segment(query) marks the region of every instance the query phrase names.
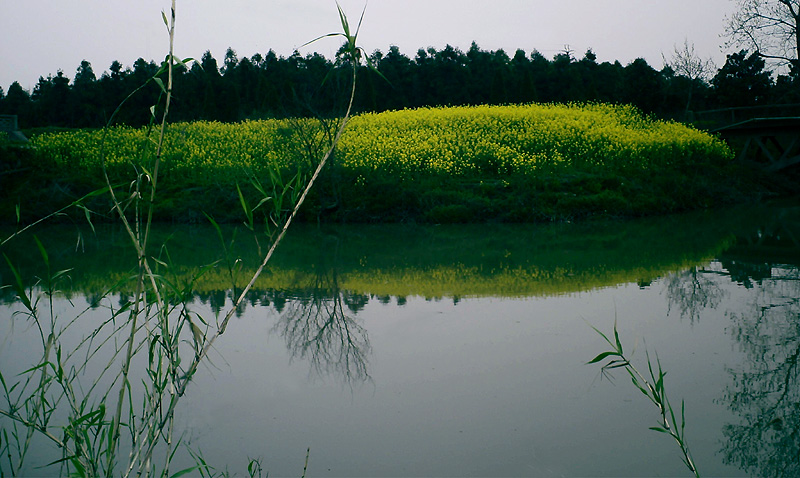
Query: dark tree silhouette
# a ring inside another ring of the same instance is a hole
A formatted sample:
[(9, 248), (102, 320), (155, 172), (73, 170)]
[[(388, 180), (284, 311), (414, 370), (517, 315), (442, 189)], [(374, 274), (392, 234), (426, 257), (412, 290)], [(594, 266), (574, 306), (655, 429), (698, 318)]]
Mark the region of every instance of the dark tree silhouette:
[(26, 127), (31, 125), (32, 119), (31, 115), (32, 111), (31, 95), (16, 81), (11, 84), (7, 93), (0, 103), (0, 112), (4, 114), (13, 114), (18, 116), (18, 124), (22, 127)]
[(60, 69), (55, 76), (50, 75), (46, 78), (40, 77), (38, 82), (33, 91), (31, 98), (35, 104), (34, 109), (35, 120), (37, 124), (42, 125), (63, 126), (70, 126), (68, 109), (70, 92), (69, 83), (70, 81)]
[[(413, 58), (404, 55), (397, 46), (390, 46), (386, 54), (377, 49), (369, 57), (379, 74), (364, 66), (358, 72), (359, 89), (355, 101), (356, 112), (381, 111), (430, 106), (524, 103), (529, 102), (598, 102), (632, 104), (647, 113), (667, 119), (691, 119), (687, 111), (760, 104), (800, 102), (800, 68), (794, 67), (773, 82), (762, 57), (743, 51), (729, 55), (728, 60), (709, 83), (706, 75), (697, 75), (670, 61), (660, 72), (640, 58), (624, 66), (618, 62), (598, 62), (596, 52), (588, 49), (579, 60), (567, 49), (550, 60), (535, 49), (529, 54), (519, 48), (511, 58), (504, 50), (484, 51), (474, 41), (466, 53), (450, 44), (441, 49), (430, 47), (418, 50)], [(347, 58), (338, 53), (332, 60), (317, 53), (280, 56), (271, 50), (240, 59), (234, 48), (228, 48), (221, 66), (208, 50), (199, 61), (174, 69), (174, 97), (172, 118), (179, 121), (208, 120), (231, 122), (254, 118), (314, 117), (324, 119), (341, 114), (343, 92), (348, 82)], [(78, 66), (73, 84), (62, 72), (40, 78), (32, 94), (14, 84), (0, 100), (0, 111), (20, 115), (20, 122), (27, 127), (43, 126), (98, 127), (104, 125), (120, 103), (135, 91), (115, 120), (133, 126), (146, 124), (160, 90), (153, 81), (137, 92), (159, 69), (156, 63), (139, 58), (128, 68), (117, 60), (98, 78), (87, 60)]]
[(99, 90), (98, 86), (97, 79), (91, 65), (87, 60), (83, 60), (77, 70), (72, 87), (72, 92), (70, 99), (69, 109), (71, 116), (70, 125), (82, 127), (90, 127), (104, 122), (104, 116), (103, 111), (98, 94)]
[(711, 81), (715, 91), (718, 103), (722, 106), (751, 106), (761, 103), (768, 97), (772, 84), (770, 72), (765, 70), (765, 61), (755, 53), (748, 55), (746, 50), (728, 55), (725, 65), (721, 68)]

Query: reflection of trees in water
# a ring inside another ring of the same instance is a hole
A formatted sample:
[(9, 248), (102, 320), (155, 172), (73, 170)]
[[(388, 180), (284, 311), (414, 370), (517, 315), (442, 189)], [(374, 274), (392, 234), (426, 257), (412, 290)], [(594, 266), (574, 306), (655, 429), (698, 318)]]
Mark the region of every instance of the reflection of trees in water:
[(723, 430), (725, 438), (721, 450), (725, 463), (739, 468), (752, 476), (800, 476), (800, 336), (800, 266), (775, 264), (798, 263), (800, 245), (796, 222), (780, 218), (768, 227), (763, 227), (749, 237), (738, 237), (735, 245), (707, 268), (695, 268), (670, 276), (666, 281), (669, 305), (695, 321), (704, 309), (718, 307), (726, 293), (724, 287), (731, 283), (750, 290), (751, 302), (743, 308), (726, 312), (731, 321), (728, 330), (735, 339), (744, 355), (742, 365), (729, 369), (731, 380), (719, 400), (740, 418), (738, 423), (726, 425)]
[(273, 329), (283, 336), (293, 359), (307, 359), (310, 363), (312, 372), (320, 376), (332, 374), (340, 375), (349, 385), (370, 380), (367, 368), (368, 356), (371, 350), (367, 332), (348, 312), (354, 314), (363, 309), (370, 300), (369, 295), (353, 294), (340, 290), (337, 271), (335, 266), (336, 247), (331, 255), (335, 265), (330, 267), (325, 266), (323, 261), (315, 267), (309, 283), (296, 293), (292, 294)]
[(348, 383), (364, 382), (369, 379), (367, 367), (369, 354), (371, 350), (366, 329), (344, 311), (348, 301), (348, 294), (339, 292), (333, 296), (324, 295), (298, 298), (290, 301), (286, 309), (281, 315), (273, 329), (283, 336), (293, 359), (308, 359), (313, 372), (321, 376), (332, 374), (340, 375)]
[(771, 277), (772, 267), (769, 263), (758, 263), (736, 260), (727, 260), (722, 263), (730, 276), (731, 280), (740, 284), (746, 288), (750, 289), (756, 284)]
[(780, 263), (796, 263), (800, 256), (800, 233), (796, 219), (785, 211), (780, 215), (748, 236), (736, 236), (735, 245), (723, 253), (718, 262), (706, 268), (694, 267), (688, 270), (670, 275), (666, 280), (669, 307), (678, 309), (683, 317), (689, 317), (693, 323), (704, 309), (718, 307), (726, 293), (716, 278), (722, 276), (750, 290), (765, 281), (776, 280), (773, 264)]
[(725, 463), (738, 466), (749, 474), (761, 476), (800, 476), (800, 378), (798, 359), (800, 355), (800, 268), (772, 268), (771, 278), (762, 280), (755, 299), (748, 310), (730, 314), (732, 323), (729, 329), (747, 358), (740, 368), (729, 370), (733, 383), (725, 389), (722, 399), (730, 410), (741, 417), (740, 424), (728, 424), (723, 431), (727, 439), (722, 447)]
[[(355, 294), (339, 290), (336, 270), (323, 268), (317, 268), (310, 284), (288, 290), (250, 290), (236, 312), (236, 316), (241, 316), (247, 307), (271, 307), (281, 315), (273, 329), (283, 336), (293, 359), (309, 359), (313, 372), (321, 376), (335, 373), (342, 376), (349, 383), (368, 381), (367, 359), (371, 350), (366, 329), (359, 324), (352, 315), (360, 311), (369, 303), (371, 296), (363, 294)], [(215, 314), (234, 298), (232, 290), (198, 293), (196, 297), (201, 303), (207, 304)]]
[(693, 267), (688, 270), (670, 275), (666, 280), (669, 309), (677, 307), (682, 317), (688, 317), (692, 323), (699, 319), (700, 313), (707, 308), (716, 308), (725, 296), (724, 290), (711, 274), (712, 271)]

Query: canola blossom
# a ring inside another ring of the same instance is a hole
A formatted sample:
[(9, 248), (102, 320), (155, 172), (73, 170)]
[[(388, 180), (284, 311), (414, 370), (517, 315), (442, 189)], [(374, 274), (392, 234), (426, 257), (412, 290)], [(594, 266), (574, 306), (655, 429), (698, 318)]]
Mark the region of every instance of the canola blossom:
[(345, 167), (365, 173), (382, 170), (399, 177), (418, 174), (477, 175), (531, 174), (544, 169), (577, 168), (585, 170), (599, 168), (619, 169), (674, 165), (694, 160), (700, 161), (731, 158), (726, 145), (712, 136), (678, 123), (657, 121), (646, 118), (633, 107), (596, 104), (580, 105), (547, 105), (531, 104), (515, 106), (486, 106), (443, 108), (428, 108), (362, 115), (353, 118), (340, 146)]
[[(295, 166), (301, 144), (294, 129), (288, 120), (271, 120), (267, 121), (249, 121), (233, 124), (210, 122), (177, 123), (170, 125), (163, 145), (162, 170), (165, 175), (174, 176), (182, 181), (197, 181), (234, 179), (240, 176), (243, 169), (259, 171), (265, 167), (281, 169)], [(84, 130), (47, 134), (34, 138), (33, 145), (42, 154), (59, 165), (80, 170), (91, 171), (105, 163), (108, 168), (123, 167), (151, 160), (155, 152), (156, 144), (154, 134), (148, 135), (146, 128), (112, 127), (105, 132)]]
[[(633, 169), (667, 168), (705, 161), (728, 161), (732, 154), (723, 142), (710, 135), (679, 123), (658, 121), (646, 117), (633, 107), (598, 104), (572, 105), (548, 104), (426, 108), (357, 115), (352, 118), (337, 148), (336, 165), (357, 182), (376, 176), (400, 182), (428, 176), (476, 178), (533, 175), (543, 171), (579, 170), (618, 171)], [(171, 177), (181, 183), (231, 183), (241, 178), (242, 170), (259, 173), (268, 168), (279, 171), (294, 170), (320, 158), (309, 157), (308, 143), (322, 141), (323, 132), (313, 129), (313, 120), (260, 120), (228, 124), (213, 122), (176, 123), (169, 126), (164, 146), (162, 169), (165, 179)], [(151, 157), (156, 145), (143, 128), (113, 127), (104, 132), (84, 130), (45, 134), (34, 139), (33, 144), (40, 153), (60, 166), (90, 172), (100, 167), (104, 159), (107, 167), (127, 167)]]

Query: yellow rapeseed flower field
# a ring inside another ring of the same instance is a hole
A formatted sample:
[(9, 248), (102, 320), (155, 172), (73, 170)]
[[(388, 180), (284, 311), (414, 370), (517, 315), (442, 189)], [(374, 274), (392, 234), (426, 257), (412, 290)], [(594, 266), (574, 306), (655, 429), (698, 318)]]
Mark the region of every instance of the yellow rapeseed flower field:
[[(529, 104), (523, 105), (425, 108), (358, 115), (352, 118), (338, 146), (335, 164), (357, 185), (374, 178), (401, 183), (418, 178), (455, 177), (474, 179), (534, 176), (541, 172), (580, 171), (609, 173), (686, 165), (694, 161), (720, 162), (730, 159), (731, 153), (724, 143), (710, 135), (679, 123), (658, 121), (646, 117), (633, 107), (598, 104), (567, 105), (559, 104)], [(161, 168), (164, 175), (183, 184), (230, 184), (243, 179), (243, 171), (263, 177), (267, 168), (291, 174), (299, 168), (307, 173), (318, 158), (309, 157), (307, 144), (324, 139), (312, 120), (261, 120), (227, 124), (212, 122), (177, 123), (169, 125)], [(89, 173), (99, 170), (104, 155), (107, 167), (129, 172), (130, 164), (151, 162), (156, 142), (142, 129), (116, 127), (105, 131), (77, 131), (42, 135), (32, 142), (39, 152), (62, 166)]]
[(529, 174), (545, 168), (577, 167), (582, 168), (646, 168), (657, 165), (664, 166), (683, 161), (730, 158), (730, 153), (725, 144), (709, 135), (681, 124), (647, 119), (632, 107), (596, 104), (582, 105), (531, 105), (441, 108), (428, 108), (362, 115), (353, 118), (340, 146), (344, 166), (364, 172), (382, 170), (398, 176), (437, 173), (456, 175), (483, 173), (505, 174), (518, 173)]

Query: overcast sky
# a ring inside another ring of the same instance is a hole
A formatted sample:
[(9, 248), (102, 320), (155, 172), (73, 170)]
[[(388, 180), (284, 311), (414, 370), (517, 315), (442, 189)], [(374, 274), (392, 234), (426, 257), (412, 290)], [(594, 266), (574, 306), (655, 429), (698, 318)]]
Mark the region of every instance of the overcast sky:
[[(736, 5), (733, 0), (368, 0), (359, 42), (369, 53), (376, 49), (386, 52), (391, 44), (412, 59), (419, 48), (454, 46), (466, 51), (474, 40), (484, 50), (504, 49), (511, 57), (519, 47), (529, 53), (535, 49), (549, 58), (568, 47), (578, 59), (591, 47), (601, 62), (618, 60), (624, 65), (641, 56), (657, 69), (663, 66), (662, 53), (668, 58), (687, 38), (701, 58), (712, 58), (718, 67), (724, 65), (726, 51), (722, 50), (725, 19)], [(128, 67), (138, 58), (163, 60), (168, 48), (168, 39), (160, 12), (169, 10), (170, 0), (0, 0), (0, 85), (5, 92), (15, 79), (31, 92), (39, 77), (62, 71), (72, 79), (82, 59), (89, 60), (98, 78), (116, 59)], [(177, 0), (176, 56), (199, 58), (209, 49), (221, 65), (227, 47), (232, 47), (241, 58), (273, 49), (278, 55), (287, 56), (310, 39), (340, 30), (335, 0)], [(354, 26), (357, 22), (366, 0), (339, 0)], [(327, 39), (300, 50), (305, 53), (316, 51), (330, 57), (341, 41)]]

